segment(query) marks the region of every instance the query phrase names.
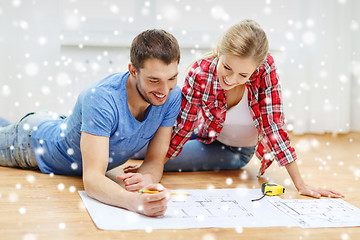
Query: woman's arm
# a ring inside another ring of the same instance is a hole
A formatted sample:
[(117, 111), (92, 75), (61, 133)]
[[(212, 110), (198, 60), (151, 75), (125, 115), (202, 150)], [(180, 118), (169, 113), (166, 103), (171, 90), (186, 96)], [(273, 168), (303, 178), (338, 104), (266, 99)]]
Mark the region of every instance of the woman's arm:
[[(273, 59), (269, 54), (266, 62), (261, 68), (259, 75), (258, 98), (260, 114), (260, 122), (263, 124), (262, 133), (266, 141), (263, 142), (262, 147), (265, 148), (266, 152), (273, 151), (279, 164), (284, 166), (296, 160), (297, 156), (294, 148), (290, 144), (290, 138), (288, 133), (284, 127), (285, 121), (281, 92), (281, 88)], [(267, 158), (263, 161), (267, 161), (267, 166), (271, 165), (270, 159)], [(264, 153), (260, 154), (264, 156)]]
[(281, 165), (286, 167), (287, 171), (291, 178), (295, 186), (300, 194), (310, 196), (315, 198), (319, 198), (322, 196), (339, 198), (344, 196), (343, 195), (332, 190), (310, 186), (305, 183), (298, 169), (296, 161), (297, 157), (294, 149), (290, 144), (290, 138), (287, 132), (284, 128), (284, 121), (285, 119), (283, 111), (282, 102), (281, 89), (273, 59), (269, 55), (268, 60), (268, 71), (263, 71), (260, 87), (262, 89), (259, 93), (260, 111), (262, 115), (262, 120), (264, 127), (264, 134), (266, 137), (270, 146), (275, 153), (277, 159)]
[(173, 158), (179, 155), (182, 150), (183, 145), (190, 139), (194, 130), (198, 117), (198, 113), (202, 95), (202, 92), (200, 74), (202, 70), (199, 65), (195, 63), (188, 73), (185, 80), (184, 85), (182, 89), (182, 99), (180, 112), (177, 118), (177, 122), (173, 129), (170, 143), (166, 159)]
[(290, 163), (285, 166), (293, 182), (299, 193), (299, 194), (309, 196), (316, 198), (320, 198), (322, 196), (336, 198), (340, 198), (344, 197), (341, 193), (333, 191), (333, 190), (323, 188), (308, 186), (310, 185), (305, 184), (297, 166), (296, 161)]

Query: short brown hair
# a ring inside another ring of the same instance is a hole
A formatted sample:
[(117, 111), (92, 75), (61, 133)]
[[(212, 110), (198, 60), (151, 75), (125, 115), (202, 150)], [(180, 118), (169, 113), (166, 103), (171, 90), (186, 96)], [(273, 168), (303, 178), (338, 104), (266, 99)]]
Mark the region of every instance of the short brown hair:
[(180, 62), (180, 49), (177, 41), (175, 37), (171, 34), (163, 30), (151, 29), (152, 30), (147, 30), (137, 35), (132, 42), (130, 50), (130, 60), (137, 70), (143, 67), (143, 64), (146, 59), (155, 58), (163, 61), (164, 63), (169, 64), (174, 61)]

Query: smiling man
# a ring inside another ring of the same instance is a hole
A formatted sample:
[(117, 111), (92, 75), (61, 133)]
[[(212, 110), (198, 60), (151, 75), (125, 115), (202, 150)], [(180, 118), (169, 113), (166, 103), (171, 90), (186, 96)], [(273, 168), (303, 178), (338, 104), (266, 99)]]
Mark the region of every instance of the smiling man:
[[(127, 73), (116, 73), (98, 81), (80, 93), (72, 114), (68, 117), (53, 118), (49, 113), (31, 113), (27, 115), (16, 124), (0, 127), (0, 166), (18, 167), (28, 169), (40, 169), (41, 172), (68, 175), (82, 175), (85, 189), (88, 195), (102, 202), (134, 211), (150, 216), (160, 216), (165, 213), (169, 192), (158, 183), (162, 176), (164, 162), (169, 145), (173, 125), (180, 110), (181, 98), (181, 90), (177, 85), (178, 65), (180, 58), (180, 50), (176, 39), (170, 34), (162, 30), (148, 30), (135, 37), (130, 48), (130, 62)], [(124, 163), (147, 143), (149, 144), (144, 162), (137, 173), (128, 173), (117, 177), (125, 183), (125, 189), (105, 176), (106, 171), (116, 167)], [(160, 191), (155, 194), (140, 194), (135, 191), (140, 189)]]

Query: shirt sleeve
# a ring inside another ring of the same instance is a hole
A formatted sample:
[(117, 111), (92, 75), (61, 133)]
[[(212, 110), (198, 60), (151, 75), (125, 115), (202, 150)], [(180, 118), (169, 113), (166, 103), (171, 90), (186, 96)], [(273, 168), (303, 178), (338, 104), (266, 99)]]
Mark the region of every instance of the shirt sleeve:
[(270, 56), (269, 64), (264, 69), (262, 75), (262, 79), (260, 87), (259, 96), (260, 111), (262, 119), (264, 136), (265, 136), (269, 147), (274, 151), (276, 160), (278, 161), (279, 165), (283, 166), (295, 161), (297, 157), (294, 148), (290, 144), (290, 136), (284, 128), (284, 116), (281, 93), (281, 89), (278, 77), (274, 63)]
[(115, 128), (116, 118), (116, 112), (115, 103), (112, 98), (111, 94), (104, 90), (97, 88), (93, 88), (88, 90), (84, 95), (82, 101), (82, 122), (81, 131), (100, 136), (110, 137), (110, 136)]
[(172, 91), (169, 97), (168, 101), (170, 102), (167, 108), (167, 112), (160, 126), (165, 127), (171, 127), (175, 125), (176, 123), (176, 119), (179, 113), (181, 104), (181, 91), (180, 87), (176, 86)]
[(174, 127), (169, 148), (167, 155), (168, 158), (173, 158), (177, 156), (181, 153), (183, 146), (191, 137), (193, 133), (196, 123), (198, 116), (200, 97), (202, 96), (201, 89), (199, 81), (201, 69), (196, 62), (190, 70), (186, 76), (184, 85), (182, 89), (182, 94), (183, 96), (181, 104), (181, 109), (179, 114), (177, 118), (177, 123)]

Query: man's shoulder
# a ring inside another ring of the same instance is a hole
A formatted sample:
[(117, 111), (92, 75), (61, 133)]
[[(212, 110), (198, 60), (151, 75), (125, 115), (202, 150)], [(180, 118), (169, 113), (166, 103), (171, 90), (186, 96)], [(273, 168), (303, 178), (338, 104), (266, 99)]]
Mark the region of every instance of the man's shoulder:
[(114, 88), (116, 89), (120, 87), (122, 82), (124, 85), (129, 75), (129, 72), (118, 72), (120, 73), (115, 73), (107, 76), (95, 82), (92, 86), (98, 88), (102, 88), (106, 89), (107, 88), (111, 89)]
[(170, 95), (176, 96), (181, 94), (181, 89), (179, 85), (176, 85), (172, 91), (171, 90)]
[(181, 97), (181, 90), (180, 86), (176, 85), (172, 91), (171, 91), (167, 100), (167, 103), (168, 101), (170, 105), (173, 101), (174, 102), (178, 101)]
[(89, 96), (87, 95), (103, 97), (109, 97), (113, 95), (113, 91), (118, 91), (121, 87), (121, 83), (123, 79), (128, 77), (128, 72), (124, 72), (119, 73), (115, 73), (108, 76), (99, 80), (98, 80), (83, 90), (82, 95)]

